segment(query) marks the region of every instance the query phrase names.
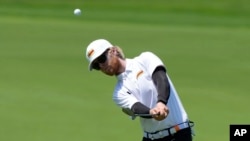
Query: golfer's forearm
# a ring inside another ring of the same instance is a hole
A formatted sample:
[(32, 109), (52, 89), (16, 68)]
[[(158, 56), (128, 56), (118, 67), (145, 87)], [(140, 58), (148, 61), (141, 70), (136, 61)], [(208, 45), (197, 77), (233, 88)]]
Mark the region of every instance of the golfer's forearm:
[(149, 114), (150, 108), (139, 102), (138, 102), (134, 104), (131, 109), (132, 110), (134, 114)]
[(157, 90), (158, 94), (158, 102), (164, 102), (162, 103), (167, 104), (169, 98), (170, 92), (170, 87), (167, 76), (166, 77), (166, 72), (164, 67), (157, 67), (153, 74), (152, 73), (152, 78)]

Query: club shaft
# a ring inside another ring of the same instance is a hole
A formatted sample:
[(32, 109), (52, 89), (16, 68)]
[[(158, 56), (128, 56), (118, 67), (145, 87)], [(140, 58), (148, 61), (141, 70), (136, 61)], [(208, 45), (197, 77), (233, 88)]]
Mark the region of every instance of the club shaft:
[(154, 115), (148, 114), (135, 114), (135, 116), (145, 116), (152, 117)]

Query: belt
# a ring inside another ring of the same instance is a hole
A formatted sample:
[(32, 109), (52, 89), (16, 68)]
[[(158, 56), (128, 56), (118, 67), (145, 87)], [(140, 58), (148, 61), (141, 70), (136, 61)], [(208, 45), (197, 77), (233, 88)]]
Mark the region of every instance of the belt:
[(144, 132), (144, 137), (146, 138), (150, 138), (151, 140), (158, 139), (169, 136), (170, 135), (172, 135), (181, 130), (187, 128), (192, 127), (194, 126), (194, 122), (190, 121), (186, 121), (188, 122), (184, 122), (176, 125), (169, 128), (168, 128), (158, 131), (150, 133), (151, 132)]

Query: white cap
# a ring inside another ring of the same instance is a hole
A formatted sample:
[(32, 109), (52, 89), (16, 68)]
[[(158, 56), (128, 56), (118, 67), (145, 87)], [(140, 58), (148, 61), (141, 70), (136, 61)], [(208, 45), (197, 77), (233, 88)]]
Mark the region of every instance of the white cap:
[(98, 39), (93, 41), (88, 45), (88, 46), (86, 50), (86, 57), (89, 62), (89, 70), (92, 70), (92, 62), (107, 50), (109, 48), (114, 46), (108, 41), (104, 39)]

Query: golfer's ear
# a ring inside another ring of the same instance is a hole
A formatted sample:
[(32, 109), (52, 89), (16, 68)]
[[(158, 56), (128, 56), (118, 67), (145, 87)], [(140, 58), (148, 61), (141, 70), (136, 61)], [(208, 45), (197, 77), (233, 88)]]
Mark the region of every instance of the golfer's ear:
[(116, 47), (112, 47), (110, 48), (110, 52), (112, 55), (116, 55), (117, 54), (117, 50)]
[(113, 52), (115, 52), (117, 50), (116, 47), (112, 47), (109, 49)]

